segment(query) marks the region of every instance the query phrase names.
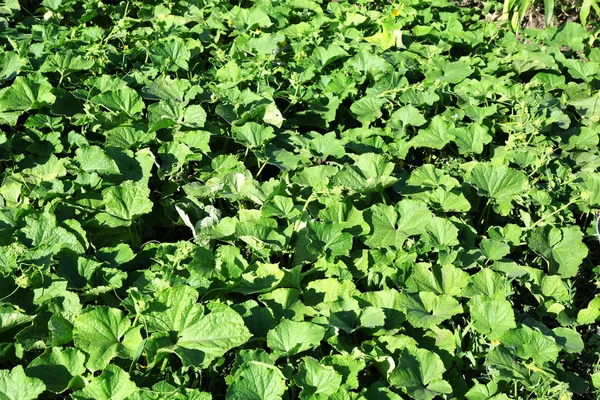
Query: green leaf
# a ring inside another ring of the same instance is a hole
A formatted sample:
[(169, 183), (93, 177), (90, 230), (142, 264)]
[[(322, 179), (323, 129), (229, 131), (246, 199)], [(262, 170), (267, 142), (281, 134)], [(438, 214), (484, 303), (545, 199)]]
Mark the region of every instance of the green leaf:
[(310, 322), (297, 322), (284, 319), (274, 329), (270, 330), (267, 336), (267, 346), (282, 356), (289, 356), (294, 355), (312, 348), (318, 347), (325, 334), (325, 328)]
[(367, 127), (373, 122), (378, 119), (382, 117), (381, 107), (388, 102), (384, 98), (378, 97), (363, 97), (353, 103), (350, 109), (357, 120), (362, 123), (363, 127)]
[(479, 246), (482, 253), (486, 258), (493, 260), (500, 260), (505, 256), (510, 253), (510, 246), (507, 244), (501, 241), (484, 238), (481, 242)]
[(520, 326), (505, 333), (499, 340), (506, 346), (514, 348), (518, 356), (524, 359), (532, 359), (539, 366), (543, 366), (546, 362), (555, 361), (560, 350), (553, 339), (536, 330), (530, 328), (526, 326)]
[(86, 172), (90, 173), (92, 172), (96, 172), (100, 174), (119, 174), (119, 169), (115, 161), (111, 158), (98, 146), (88, 146), (86, 147), (81, 147), (76, 150), (76, 156), (74, 160), (79, 163), (80, 168)]
[(298, 373), (294, 377), (294, 383), (303, 389), (299, 395), (299, 399), (327, 399), (338, 390), (342, 381), (342, 376), (335, 371), (333, 367), (321, 365), (318, 360), (311, 357), (304, 357), (298, 369)]
[(490, 163), (478, 163), (465, 178), (466, 182), (476, 187), (479, 193), (495, 200), (500, 208), (501, 215), (506, 215), (510, 209), (510, 202), (514, 200), (526, 191), (528, 184), (527, 176), (523, 172), (512, 169), (503, 165), (497, 165)]
[(315, 48), (312, 52), (311, 58), (317, 67), (321, 69), (325, 67), (335, 61), (341, 58), (347, 57), (348, 53), (342, 48), (335, 44), (330, 44), (327, 48), (323, 47), (319, 47)]
[(489, 367), (492, 376), (498, 376), (506, 380), (513, 380), (513, 379), (525, 384), (530, 385), (531, 383), (528, 378), (530, 374), (528, 370), (518, 362), (513, 356), (511, 351), (502, 346), (503, 347), (497, 347), (488, 352), (485, 361), (485, 365)]
[(472, 124), (466, 127), (455, 128), (452, 132), (455, 136), (454, 140), (458, 147), (459, 153), (463, 155), (470, 154), (481, 154), (485, 145), (489, 144), (492, 140), (492, 136), (488, 133), (488, 129), (486, 126), (477, 124)]
[(324, 135), (319, 134), (315, 132), (313, 135), (313, 139), (309, 142), (309, 147), (311, 152), (314, 156), (319, 158), (326, 159), (331, 156), (335, 158), (341, 158), (345, 155), (345, 151), (343, 146), (337, 136), (335, 132), (330, 132)]
[(438, 294), (445, 294), (453, 296), (457, 296), (461, 294), (463, 289), (469, 282), (469, 275), (465, 272), (451, 265), (432, 265), (425, 263), (416, 263), (409, 278), (406, 282), (407, 291), (414, 293), (422, 291), (432, 292)]
[(231, 289), (232, 291), (246, 294), (257, 293), (262, 293), (270, 291), (277, 287), (286, 274), (281, 270), (277, 264), (257, 262), (252, 266), (246, 269), (244, 273), (241, 275), (240, 279)]
[(423, 116), (419, 110), (411, 105), (407, 105), (395, 111), (390, 117), (388, 124), (391, 127), (395, 129), (400, 129), (402, 130), (409, 126), (414, 126), (419, 127), (425, 124), (427, 121)]
[(284, 377), (277, 367), (257, 361), (249, 361), (242, 366), (236, 373), (233, 381), (228, 388), (226, 398), (229, 400), (243, 400), (250, 399), (273, 400), (281, 399), (286, 389)]
[(349, 233), (343, 232), (344, 228), (344, 224), (340, 223), (324, 222), (308, 222), (308, 237), (311, 242), (308, 248), (314, 254), (330, 254), (333, 256), (339, 256), (348, 255), (352, 247), (352, 237)]
[(407, 237), (424, 233), (426, 223), (432, 218), (432, 214), (424, 203), (418, 201), (408, 200), (403, 200), (395, 207), (376, 204), (365, 211), (365, 219), (371, 228), (371, 233), (364, 243), (373, 248), (390, 247), (400, 248)]
[(142, 339), (140, 332), (142, 326), (132, 327), (131, 322), (121, 310), (103, 306), (87, 309), (74, 320), (73, 339), (75, 346), (90, 355), (85, 366), (92, 371), (103, 370), (107, 365), (113, 357), (133, 358)]
[(586, 81), (586, 82), (592, 80), (595, 75), (600, 68), (600, 64), (595, 62), (570, 59), (565, 60), (565, 65), (567, 66), (569, 74), (575, 79), (580, 79)]
[(11, 307), (7, 305), (2, 305), (4, 306), (0, 306), (0, 333), (22, 325), (30, 322), (35, 318), (18, 310), (15, 310)]
[(191, 86), (191, 81), (184, 79), (174, 79), (167, 75), (162, 75), (142, 89), (143, 97), (154, 100), (171, 100), (175, 102), (184, 103), (186, 99), (186, 95)]
[(56, 71), (61, 73), (61, 75), (75, 71), (88, 70), (94, 65), (94, 61), (86, 60), (82, 55), (76, 55), (71, 51), (66, 51), (53, 54), (48, 57), (41, 66), (39, 70), (41, 72), (52, 72)]
[(104, 107), (110, 111), (115, 112), (124, 112), (130, 116), (134, 116), (137, 114), (141, 114), (144, 108), (144, 104), (140, 96), (135, 90), (128, 87), (122, 87), (117, 90), (113, 90), (102, 93), (92, 98), (91, 101)]
[(157, 150), (161, 161), (161, 165), (159, 171), (159, 176), (163, 177), (166, 176), (172, 176), (180, 171), (186, 161), (188, 156), (192, 155), (193, 153), (188, 146), (182, 143), (169, 142), (164, 144)]
[(254, 122), (248, 122), (240, 127), (236, 126), (231, 127), (234, 138), (237, 142), (249, 147), (251, 149), (262, 147), (275, 137), (273, 128), (264, 126)]
[(488, 268), (485, 268), (470, 277), (470, 281), (464, 291), (464, 295), (470, 297), (477, 295), (492, 297), (496, 296), (505, 297), (510, 293), (511, 289), (509, 282), (501, 275)]
[(394, 386), (400, 388), (404, 388), (411, 397), (418, 400), (430, 400), (437, 396), (441, 396), (452, 393), (452, 387), (447, 381), (443, 380), (443, 374), (445, 371), (444, 364), (438, 355), (430, 351), (424, 349), (420, 349), (412, 346), (409, 346), (401, 350), (400, 357), (397, 362), (398, 366), (389, 377), (389, 382)]
[(186, 46), (185, 42), (181, 38), (172, 36), (167, 39), (158, 41), (151, 46), (149, 54), (152, 61), (160, 70), (176, 71), (179, 69), (188, 70), (188, 65), (191, 55), (190, 51)]
[(399, 299), (399, 303), (406, 314), (407, 319), (410, 324), (417, 328), (423, 328), (428, 329), (438, 325), (442, 322), (450, 318), (455, 315), (463, 312), (463, 308), (457, 300), (450, 296), (446, 295), (439, 295), (429, 292), (420, 292), (414, 295), (410, 295), (402, 293)]
[(363, 212), (359, 211), (353, 206), (351, 201), (347, 200), (342, 202), (335, 201), (330, 203), (323, 209), (319, 213), (319, 218), (323, 221), (329, 221), (333, 223), (342, 223), (345, 231), (354, 235), (357, 234), (367, 234), (371, 228), (369, 226), (365, 221), (363, 217)]
[(566, 46), (575, 51), (584, 51), (584, 40), (589, 37), (585, 27), (578, 23), (569, 21), (562, 25), (560, 29), (556, 30), (551, 42), (555, 45), (560, 46)]
[(478, 332), (486, 335), (493, 340), (498, 340), (506, 332), (516, 327), (514, 312), (511, 305), (503, 296), (499, 294), (489, 297), (478, 294), (472, 297), (468, 303), (469, 311), (474, 329)]
[(143, 316), (148, 330), (153, 333), (146, 343), (149, 362), (154, 365), (168, 355), (172, 353), (176, 354), (185, 366), (194, 366), (200, 368), (206, 368), (210, 363), (230, 350), (247, 342), (250, 338), (250, 334), (241, 316), (226, 305), (218, 303), (209, 303), (205, 314), (203, 307), (197, 303), (198, 293), (188, 286), (178, 286), (158, 292), (153, 301), (148, 307)]
[(207, 115), (204, 109), (199, 105), (190, 105), (186, 107), (181, 102), (173, 100), (164, 100), (157, 103), (153, 104), (148, 107), (149, 121), (150, 132), (179, 125), (191, 128), (199, 128), (203, 127), (206, 121)]
[(52, 347), (36, 358), (27, 366), (26, 373), (28, 376), (37, 378), (43, 381), (49, 391), (56, 393), (60, 393), (68, 389), (75, 389), (81, 382), (80, 376), (84, 374), (86, 370), (84, 366), (85, 358), (85, 354), (74, 348), (62, 349), (58, 347)]
[(285, 120), (281, 112), (277, 107), (275, 103), (270, 103), (266, 106), (263, 117), (263, 122), (280, 128)]
[(263, 205), (262, 212), (265, 217), (274, 217), (290, 219), (294, 218), (300, 214), (299, 210), (294, 207), (294, 202), (291, 198), (278, 195), (276, 195), (268, 202)]
[(123, 400), (128, 399), (138, 391), (138, 387), (131, 380), (128, 373), (115, 365), (108, 365), (99, 376), (93, 378), (89, 384), (83, 389), (73, 393), (72, 395), (75, 400)]
[(151, 213), (154, 204), (149, 200), (150, 190), (144, 185), (130, 181), (126, 181), (118, 186), (110, 186), (102, 191), (102, 195), (107, 215), (113, 218), (107, 218), (106, 223), (110, 226), (129, 226), (134, 219), (144, 214)]
[(39, 109), (45, 106), (53, 104), (57, 98), (52, 93), (52, 87), (45, 78), (32, 76), (28, 77), (22, 77), (20, 76), (15, 79), (10, 87), (4, 91), (0, 91), (0, 112), (7, 111), (25, 111), (35, 109)]
[(106, 138), (105, 146), (109, 146), (126, 149), (135, 149), (145, 144), (152, 142), (155, 138), (155, 134), (145, 131), (142, 126), (123, 125), (103, 132)]
[(535, 230), (531, 233), (527, 241), (529, 247), (547, 260), (550, 274), (558, 274), (564, 278), (568, 278), (576, 276), (580, 265), (587, 255), (589, 251), (583, 242), (583, 235), (577, 226), (569, 226), (562, 228), (547, 226)]
[(9, 372), (7, 369), (0, 370), (0, 395), (3, 399), (14, 400), (32, 400), (37, 399), (40, 394), (45, 391), (45, 386), (43, 382), (36, 378), (28, 377), (25, 373), (22, 366), (18, 365)]
[(450, 220), (437, 217), (432, 217), (428, 222), (425, 227), (424, 241), (435, 248), (440, 249), (459, 244), (458, 237), (458, 230)]
[(365, 360), (349, 355), (335, 354), (325, 358), (321, 364), (331, 365), (336, 371), (342, 375), (342, 385), (352, 389), (356, 389), (359, 388), (359, 380), (358, 375), (365, 369), (366, 365)]
[(68, 248), (76, 252), (84, 252), (88, 244), (83, 237), (73, 232), (73, 226), (69, 226), (65, 220), (61, 226), (57, 226), (56, 217), (49, 213), (44, 213), (40, 215), (30, 215), (25, 218), (26, 226), (21, 230), (25, 235), (26, 238), (30, 239), (33, 246), (44, 246), (54, 251), (63, 248)]
[(395, 183), (398, 179), (392, 175), (394, 168), (394, 164), (387, 161), (386, 157), (379, 154), (369, 153), (365, 153), (357, 156), (354, 165), (345, 165), (343, 169), (338, 172), (333, 179), (333, 183), (338, 186), (351, 189), (360, 193), (379, 192)]
[(595, 389), (600, 389), (600, 372), (596, 372), (592, 374), (591, 375), (591, 380), (592, 384)]
[(11, 51), (7, 51), (0, 54), (0, 80), (8, 81), (14, 78), (19, 72), (21, 68), (25, 64), (21, 58), (19, 57), (17, 53)]
[(257, 7), (247, 8), (234, 7), (230, 12), (233, 25), (237, 30), (244, 31), (259, 28), (266, 28), (274, 25), (268, 15), (262, 9)]
[(578, 114), (583, 117), (587, 118), (593, 121), (597, 121), (600, 120), (600, 95), (596, 94), (596, 95), (583, 98), (578, 98), (569, 102), (568, 104), (574, 107)]
[[(596, 15), (599, 15), (600, 11), (599, 6), (597, 0), (584, 0), (581, 5), (580, 13), (580, 17), (581, 25), (585, 26), (587, 25), (587, 21), (591, 8), (593, 7), (596, 12)], [(595, 385), (596, 387), (600, 386), (600, 385)]]
[(577, 317), (577, 324), (594, 324), (600, 317), (600, 295), (596, 295), (588, 304), (586, 308), (579, 310)]
[(423, 129), (420, 129), (418, 134), (410, 140), (409, 144), (413, 147), (417, 148), (420, 147), (427, 147), (440, 150), (451, 141), (455, 139), (455, 135), (453, 133), (453, 124), (441, 116), (435, 116), (431, 121), (427, 128)]

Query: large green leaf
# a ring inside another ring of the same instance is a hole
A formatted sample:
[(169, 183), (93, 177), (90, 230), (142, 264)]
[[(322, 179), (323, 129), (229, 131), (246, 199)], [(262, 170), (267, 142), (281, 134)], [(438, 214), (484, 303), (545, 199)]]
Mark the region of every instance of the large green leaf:
[(236, 372), (234, 381), (229, 385), (226, 398), (233, 400), (260, 399), (263, 400), (276, 400), (281, 399), (286, 389), (286, 386), (283, 374), (277, 367), (262, 362), (254, 361), (249, 361)]
[(113, 112), (124, 112), (131, 116), (133, 116), (142, 112), (144, 108), (144, 104), (140, 96), (135, 90), (128, 87), (122, 87), (117, 90), (104, 92), (92, 98), (91, 101), (100, 105)]
[(455, 139), (455, 136), (452, 132), (453, 124), (445, 119), (444, 117), (439, 116), (435, 116), (431, 121), (427, 128), (419, 130), (419, 133), (409, 141), (410, 145), (417, 148), (420, 147), (425, 147), (437, 149), (441, 149), (451, 141)]
[(85, 366), (92, 371), (102, 370), (106, 367), (112, 358), (117, 357), (132, 359), (142, 341), (140, 332), (141, 326), (132, 327), (131, 322), (122, 311), (117, 309), (103, 306), (91, 308), (85, 311), (74, 320), (73, 339), (75, 346), (89, 355)]
[(318, 325), (308, 322), (297, 322), (284, 319), (280, 324), (268, 333), (267, 340), (267, 345), (272, 349), (282, 355), (288, 356), (296, 354), (318, 346), (323, 338), (325, 333), (325, 329)]
[(11, 51), (7, 51), (0, 54), (0, 80), (9, 80), (14, 78), (14, 77), (20, 70), (24, 64), (23, 60), (19, 57), (17, 53)]
[(93, 378), (87, 386), (81, 390), (74, 392), (72, 396), (77, 400), (124, 400), (129, 398), (138, 391), (136, 384), (130, 378), (127, 372), (115, 365), (108, 365), (99, 376)]
[(463, 312), (463, 308), (457, 300), (448, 295), (439, 295), (429, 292), (420, 292), (414, 295), (402, 294), (398, 300), (402, 310), (406, 313), (406, 317), (409, 323), (415, 327), (428, 329), (437, 326), (442, 322), (454, 316)]
[(338, 390), (343, 378), (333, 367), (321, 365), (318, 360), (311, 357), (304, 357), (302, 363), (298, 369), (298, 373), (294, 377), (294, 381), (302, 390), (299, 395), (299, 399), (327, 399)]
[(469, 311), (474, 329), (478, 332), (486, 335), (493, 339), (498, 339), (506, 332), (516, 327), (514, 312), (510, 303), (502, 295), (498, 294), (492, 297), (488, 297), (483, 295), (477, 294), (470, 299), (468, 303)]
[(25, 111), (33, 109), (38, 109), (44, 106), (55, 103), (56, 98), (52, 93), (52, 85), (44, 78), (32, 76), (30, 77), (24, 77), (18, 76), (8, 89), (0, 92), (0, 112), (9, 111)]
[(404, 388), (411, 397), (418, 400), (430, 400), (437, 396), (441, 396), (452, 393), (452, 387), (447, 381), (443, 380), (444, 366), (439, 356), (435, 353), (424, 349), (409, 346), (401, 350), (398, 366), (389, 377), (389, 381), (394, 387)]
[(520, 326), (515, 329), (510, 330), (501, 337), (500, 341), (506, 346), (514, 348), (517, 355), (524, 359), (532, 358), (537, 365), (541, 366), (550, 361), (555, 361), (559, 353), (560, 349), (553, 338), (545, 335), (539, 331), (526, 326)]
[(80, 376), (84, 374), (86, 370), (84, 366), (85, 358), (85, 354), (77, 349), (73, 348), (62, 349), (58, 347), (53, 347), (48, 349), (41, 355), (34, 359), (27, 367), (26, 372), (28, 376), (37, 378), (44, 382), (48, 390), (56, 393), (60, 393), (67, 389), (74, 389), (83, 386), (83, 381)]
[(207, 367), (210, 363), (230, 350), (247, 342), (251, 336), (241, 316), (229, 307), (219, 303), (209, 303), (205, 310), (197, 301), (198, 295), (196, 291), (188, 286), (176, 286), (157, 293), (154, 300), (148, 307), (143, 318), (148, 330), (153, 333), (146, 343), (149, 361), (153, 365), (169, 354), (176, 354), (187, 367), (191, 365), (201, 368)]
[(365, 219), (371, 228), (371, 233), (364, 242), (369, 246), (375, 248), (386, 247), (391, 247), (400, 248), (403, 242), (407, 237), (424, 233), (426, 224), (433, 216), (424, 203), (410, 200), (403, 200), (395, 207), (378, 204), (371, 206), (365, 213)]
[(264, 126), (254, 122), (248, 122), (240, 127), (236, 126), (232, 127), (232, 132), (236, 141), (252, 149), (264, 146), (275, 136), (273, 128), (266, 126)]
[(522, 172), (502, 165), (498, 165), (490, 163), (478, 163), (470, 172), (464, 180), (476, 187), (479, 193), (492, 199), (497, 203), (500, 211), (503, 215), (507, 214), (510, 209), (510, 203), (520, 195), (526, 191), (528, 184), (527, 176)]
[(32, 377), (28, 377), (25, 373), (22, 366), (18, 365), (11, 370), (10, 371), (6, 369), (0, 370), (0, 395), (2, 399), (13, 400), (32, 400), (37, 399), (40, 394), (46, 389), (44, 383), (39, 379)]
[(588, 248), (582, 243), (583, 235), (578, 227), (574, 226), (570, 226), (563, 228), (558, 228), (547, 226), (535, 230), (531, 233), (527, 241), (529, 247), (547, 260), (550, 274), (558, 274), (565, 278), (576, 276), (580, 265), (588, 253)]
[(175, 37), (168, 38), (170, 39), (158, 41), (150, 48), (150, 57), (153, 63), (157, 65), (158, 68), (171, 71), (176, 71), (179, 69), (188, 70), (188, 64), (191, 54), (185, 43), (181, 38)]
[(97, 218), (104, 222), (109, 226), (129, 226), (135, 218), (152, 211), (153, 205), (149, 198), (150, 191), (144, 184), (127, 181), (118, 186), (111, 186), (102, 191), (102, 195), (106, 211), (106, 214), (100, 214)]
[(387, 161), (385, 157), (378, 154), (367, 153), (357, 156), (354, 165), (347, 165), (332, 178), (335, 185), (350, 189), (360, 193), (367, 193), (375, 191), (379, 192), (395, 183), (398, 179), (392, 175), (394, 168), (394, 164)]

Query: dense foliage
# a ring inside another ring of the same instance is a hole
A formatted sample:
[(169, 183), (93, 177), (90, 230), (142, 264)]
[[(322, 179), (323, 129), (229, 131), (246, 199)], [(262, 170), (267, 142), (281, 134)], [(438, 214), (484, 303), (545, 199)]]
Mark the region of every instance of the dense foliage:
[(600, 207), (600, 51), (591, 35), (578, 23), (512, 34), (507, 25), (485, 19), (503, 8), (499, 3), (463, 8), (445, 0), (407, 0), (398, 2), (285, 0), (246, 2), (133, 0), (112, 5), (95, 0), (44, 0), (41, 5), (10, 0), (0, 7), (0, 170), (0, 398), (5, 399), (275, 399), (594, 398), (600, 387), (600, 270), (595, 208)]

